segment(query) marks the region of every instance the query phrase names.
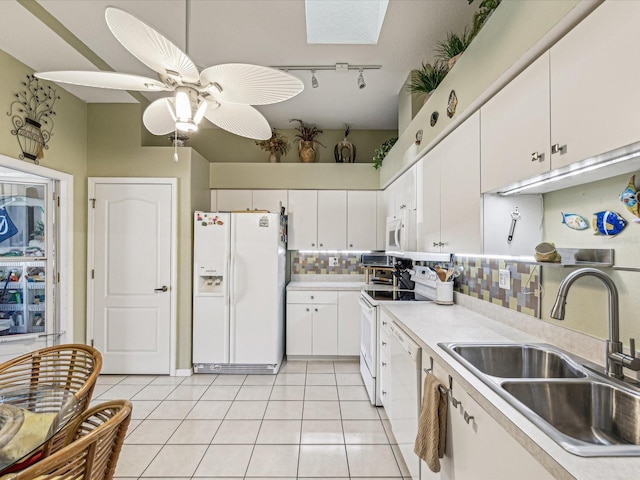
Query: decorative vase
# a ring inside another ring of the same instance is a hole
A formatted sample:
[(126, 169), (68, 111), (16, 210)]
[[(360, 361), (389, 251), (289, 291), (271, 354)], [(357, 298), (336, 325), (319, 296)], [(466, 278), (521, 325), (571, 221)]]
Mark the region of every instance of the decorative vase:
[(311, 163), (315, 162), (316, 158), (316, 149), (314, 141), (307, 141), (299, 140), (299, 158), (301, 162), (306, 163)]
[(271, 152), (268, 159), (269, 161), (269, 163), (279, 163), (280, 161), (280, 156), (278, 153), (272, 152)]
[(42, 156), (42, 150), (45, 140), (41, 131), (41, 124), (27, 117), (24, 124), (17, 129), (18, 141), (24, 156), (30, 160), (35, 161)]
[(334, 155), (336, 163), (355, 163), (356, 151), (356, 146), (349, 142), (345, 136), (344, 140), (335, 145), (334, 150)]

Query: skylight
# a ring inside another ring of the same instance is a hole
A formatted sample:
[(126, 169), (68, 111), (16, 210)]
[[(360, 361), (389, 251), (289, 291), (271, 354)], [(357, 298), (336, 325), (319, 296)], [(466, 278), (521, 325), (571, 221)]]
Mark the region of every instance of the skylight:
[(388, 5), (388, 0), (359, 0), (355, 1), (335, 0), (305, 0), (307, 39), (307, 44), (377, 44), (379, 36)]

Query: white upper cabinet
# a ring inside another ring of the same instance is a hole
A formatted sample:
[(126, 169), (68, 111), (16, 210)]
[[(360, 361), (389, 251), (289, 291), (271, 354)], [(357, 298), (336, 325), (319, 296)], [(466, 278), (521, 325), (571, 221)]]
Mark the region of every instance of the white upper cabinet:
[(454, 253), (482, 253), (480, 174), (480, 114), (476, 112), (441, 142), (419, 163), (418, 171), (421, 175), (419, 182), (421, 192), (417, 215), (418, 251)]
[(385, 250), (386, 223), (386, 219), (387, 215), (386, 212), (384, 191), (378, 190), (380, 191), (376, 191), (377, 217), (376, 250)]
[(281, 206), (285, 208), (285, 215), (288, 211), (287, 190), (253, 190), (253, 200), (252, 205), (254, 210), (267, 210), (273, 213), (280, 213), (280, 208)]
[(253, 207), (252, 190), (217, 190), (217, 211), (238, 211), (251, 210)]
[(288, 219), (289, 223), (288, 230), (288, 250), (317, 250), (318, 224), (318, 198), (316, 190), (290, 190), (288, 197), (289, 215)]
[(387, 217), (391, 217), (400, 218), (406, 210), (416, 210), (416, 165), (414, 165), (406, 171), (385, 189), (384, 196), (385, 209)]
[(377, 191), (347, 191), (347, 250), (375, 250), (377, 246), (377, 238), (378, 234), (377, 225)]
[(640, 76), (640, 63), (635, 60), (640, 49), (640, 30), (637, 23), (640, 18), (640, 1), (609, 1), (602, 4), (555, 45), (551, 49), (550, 63), (551, 75), (551, 144), (557, 144), (563, 150), (552, 154), (551, 165), (554, 169), (636, 142), (640, 140), (640, 96), (638, 92), (638, 80)]
[(346, 250), (347, 242), (347, 191), (343, 190), (337, 191), (322, 190), (317, 192), (318, 219), (317, 226), (318, 237), (317, 239), (318, 249), (323, 250)]
[(549, 97), (549, 53), (547, 52), (507, 85), (482, 107), (481, 152), (482, 165), (481, 180), (481, 192), (487, 192), (548, 171), (550, 167), (550, 120)]

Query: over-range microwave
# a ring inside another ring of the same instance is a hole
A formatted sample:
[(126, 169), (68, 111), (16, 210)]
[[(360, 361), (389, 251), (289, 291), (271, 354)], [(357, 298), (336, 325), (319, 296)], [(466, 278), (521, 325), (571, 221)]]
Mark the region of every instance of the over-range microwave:
[(402, 254), (405, 252), (415, 250), (416, 245), (415, 230), (415, 212), (406, 209), (400, 216), (392, 217), (387, 217), (386, 232), (386, 243), (385, 247), (387, 255)]

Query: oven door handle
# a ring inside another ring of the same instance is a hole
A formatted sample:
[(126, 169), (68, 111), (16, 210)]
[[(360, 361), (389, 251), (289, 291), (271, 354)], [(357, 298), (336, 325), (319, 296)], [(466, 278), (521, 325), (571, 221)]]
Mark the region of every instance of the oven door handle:
[(361, 297), (359, 297), (359, 302), (362, 308), (366, 310), (369, 313), (373, 313), (374, 307)]

